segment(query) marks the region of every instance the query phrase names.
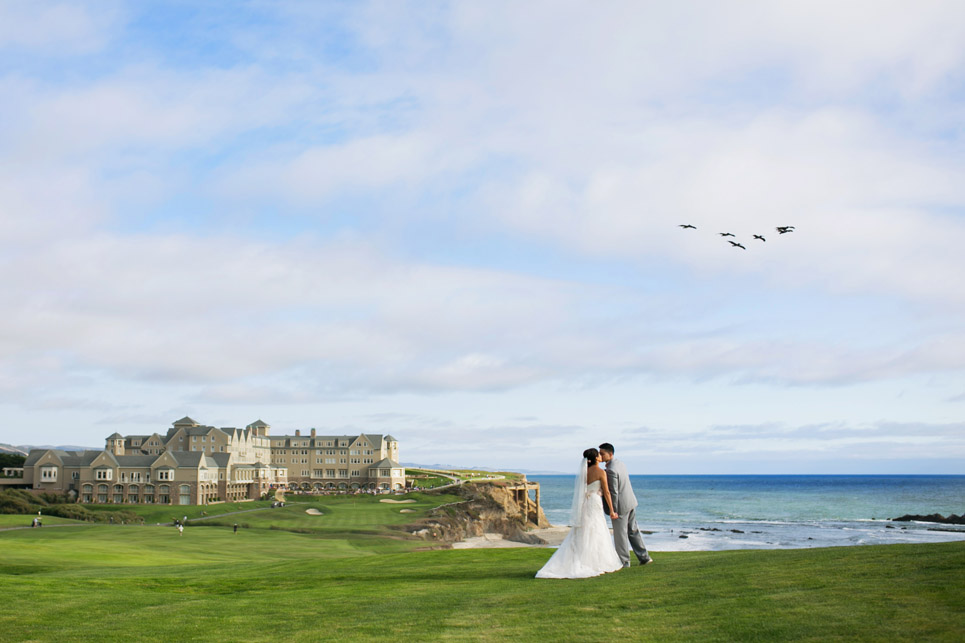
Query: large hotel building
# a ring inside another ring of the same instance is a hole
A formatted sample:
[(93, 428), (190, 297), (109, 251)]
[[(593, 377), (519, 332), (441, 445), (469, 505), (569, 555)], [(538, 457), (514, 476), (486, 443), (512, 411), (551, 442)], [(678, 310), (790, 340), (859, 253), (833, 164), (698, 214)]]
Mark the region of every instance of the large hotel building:
[(204, 426), (185, 416), (163, 434), (121, 436), (118, 432), (107, 438), (105, 450), (68, 451), (53, 449), (31, 449), (24, 465), (24, 483), (37, 492), (44, 491), (66, 495), (83, 503), (190, 504), (257, 499), (276, 488), (304, 491), (397, 490), (405, 487), (405, 470), (399, 463), (398, 442), (392, 436), (368, 434), (334, 436), (317, 434), (314, 428), (306, 435), (270, 436), (270, 425), (258, 420), (242, 429)]

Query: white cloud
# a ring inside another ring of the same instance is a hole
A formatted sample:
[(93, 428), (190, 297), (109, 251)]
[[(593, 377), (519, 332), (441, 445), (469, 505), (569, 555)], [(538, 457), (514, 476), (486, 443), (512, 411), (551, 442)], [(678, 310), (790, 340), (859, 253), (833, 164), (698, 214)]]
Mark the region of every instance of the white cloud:
[(104, 1), (85, 8), (77, 3), (57, 2), (48, 2), (40, 0), (7, 0), (0, 5), (0, 49), (27, 50), (34, 54), (53, 56), (66, 56), (91, 53), (102, 50), (107, 44), (121, 16), (116, 3)]
[[(226, 25), (213, 54), (198, 41), (175, 53), (164, 39), (132, 41), (139, 6), (6, 3), (0, 9), (0, 49), (26, 65), (0, 69), (0, 295), (9, 306), (0, 320), (0, 394), (12, 407), (44, 409), (45, 418), (109, 412), (112, 421), (142, 422), (182, 403), (222, 414), (273, 406), (285, 422), (346, 408), (336, 425), (363, 425), (372, 414), (409, 411), (415, 443), (443, 457), (439, 434), (482, 459), (516, 434), (545, 447), (558, 429), (577, 442), (599, 430), (647, 425), (650, 448), (668, 454), (707, 454), (691, 438), (707, 426), (845, 427), (835, 444), (890, 458), (960, 448), (943, 428), (917, 446), (874, 423), (882, 419), (940, 426), (965, 374), (963, 259), (959, 83), (965, 59), (961, 3), (610, 3), (464, 4), (261, 4)], [(735, 458), (798, 452), (825, 455), (824, 446), (793, 428), (772, 437), (755, 431), (710, 439), (708, 448)], [(741, 236), (748, 250), (733, 250), (716, 234), (727, 229)], [(639, 400), (640, 382), (658, 388), (665, 399)], [(182, 17), (168, 17), (171, 40), (177, 42)], [(70, 69), (48, 69), (63, 53), (71, 54)], [(795, 233), (778, 237), (773, 227), (796, 224)], [(757, 401), (751, 391), (786, 403)]]

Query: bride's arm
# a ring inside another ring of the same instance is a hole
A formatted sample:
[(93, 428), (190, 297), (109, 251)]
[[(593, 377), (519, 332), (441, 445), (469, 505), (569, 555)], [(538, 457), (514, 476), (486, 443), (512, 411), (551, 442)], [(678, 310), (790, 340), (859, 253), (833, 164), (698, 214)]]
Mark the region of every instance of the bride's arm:
[(606, 503), (606, 506), (610, 508), (610, 515), (611, 519), (615, 520), (619, 518), (612, 503), (611, 497), (608, 486), (607, 474), (601, 475), (601, 487), (603, 496)]

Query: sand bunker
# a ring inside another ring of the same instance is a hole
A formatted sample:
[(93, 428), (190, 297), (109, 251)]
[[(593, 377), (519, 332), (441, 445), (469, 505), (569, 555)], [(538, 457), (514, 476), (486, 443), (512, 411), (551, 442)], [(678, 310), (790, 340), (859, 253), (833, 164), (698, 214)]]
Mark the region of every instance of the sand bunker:
[(410, 503), (414, 503), (417, 501), (413, 499), (393, 500), (395, 499), (380, 499), (380, 502), (384, 503), (401, 504)]
[(416, 511), (412, 509), (402, 509), (401, 508), (400, 513), (415, 513)]
[(323, 515), (323, 513), (317, 509), (313, 508), (305, 509), (305, 513), (311, 515), (315, 516), (319, 516)]

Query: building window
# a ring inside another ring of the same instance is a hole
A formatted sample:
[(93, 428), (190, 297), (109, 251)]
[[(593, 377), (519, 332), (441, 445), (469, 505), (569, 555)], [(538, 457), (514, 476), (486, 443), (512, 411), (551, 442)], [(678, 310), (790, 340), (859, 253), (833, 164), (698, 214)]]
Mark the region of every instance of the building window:
[(112, 469), (98, 469), (95, 473), (95, 478), (98, 480), (112, 480)]
[(57, 467), (43, 467), (41, 470), (41, 480), (44, 482), (55, 482), (57, 479)]

